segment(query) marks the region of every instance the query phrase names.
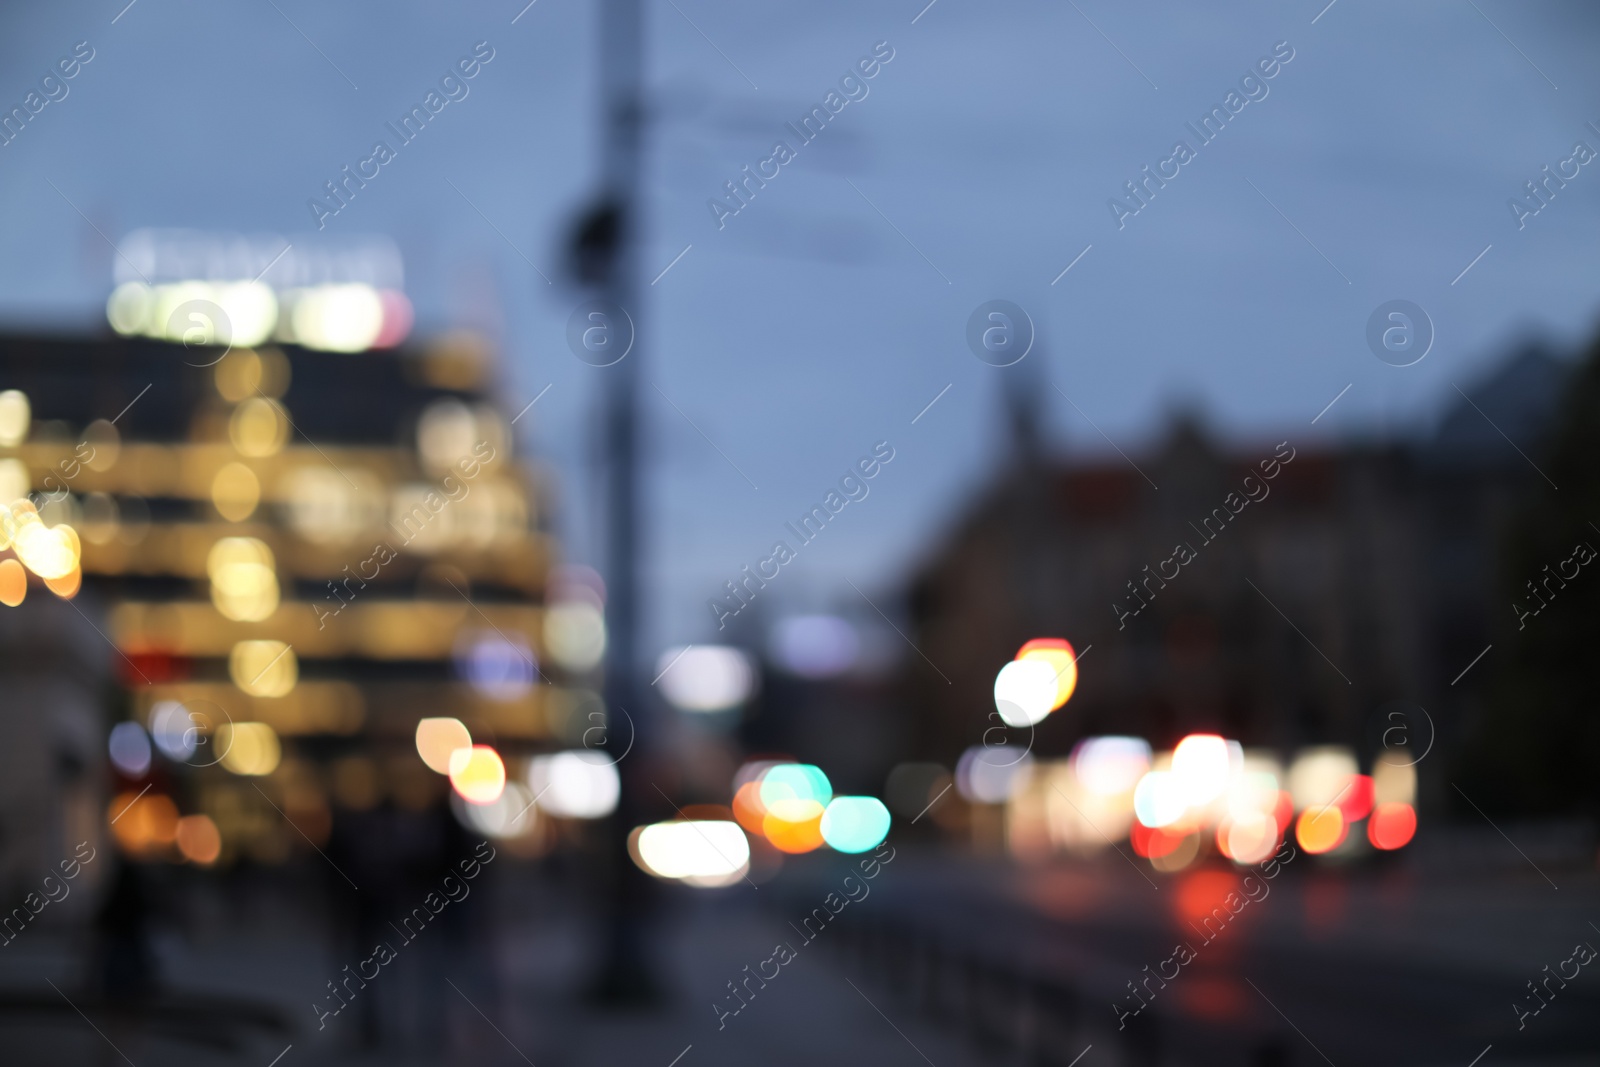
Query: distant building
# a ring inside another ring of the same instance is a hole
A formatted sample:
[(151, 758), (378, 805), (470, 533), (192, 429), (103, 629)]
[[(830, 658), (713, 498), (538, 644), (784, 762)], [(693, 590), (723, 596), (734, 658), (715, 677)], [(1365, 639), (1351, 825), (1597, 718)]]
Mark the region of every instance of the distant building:
[[(1536, 456), (1569, 369), (1541, 350), (1530, 347), (1449, 408), (1435, 434), (1415, 441), (1309, 444), (1293, 427), (1256, 445), (1222, 446), (1191, 417), (1176, 418), (1159, 446), (1144, 454), (1058, 462), (1037, 448), (1031, 407), (1014, 398), (1015, 459), (910, 576), (906, 593), (910, 640), (925, 657), (907, 654), (901, 667), (903, 716), (924, 757), (947, 765), (998, 724), (991, 690), (997, 670), (1032, 636), (1066, 636), (1081, 653), (1079, 686), (1070, 703), (1038, 727), (1033, 750), (1041, 756), (1063, 755), (1086, 734), (1135, 734), (1166, 748), (1190, 731), (1209, 731), (1284, 751), (1314, 743), (1343, 743), (1368, 758), (1381, 742), (1391, 701), (1410, 700), (1426, 709), (1437, 732), (1436, 766), (1446, 765), (1477, 690), (1450, 683), (1484, 648), (1498, 624), (1498, 549), (1521, 498), (1544, 482), (1518, 450)], [(1429, 725), (1412, 711), (1406, 719), (1419, 752)], [(1027, 744), (1029, 732), (1012, 730), (1012, 743)]]

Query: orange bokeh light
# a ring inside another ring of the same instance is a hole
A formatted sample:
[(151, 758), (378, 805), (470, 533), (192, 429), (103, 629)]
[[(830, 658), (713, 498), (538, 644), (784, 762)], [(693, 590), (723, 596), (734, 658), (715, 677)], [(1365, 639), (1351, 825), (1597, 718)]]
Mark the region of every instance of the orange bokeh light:
[(1303, 849), (1310, 854), (1326, 853), (1345, 841), (1347, 826), (1342, 813), (1337, 806), (1318, 806), (1303, 810), (1296, 824), (1296, 837)]
[(764, 821), (768, 813), (760, 798), (761, 779), (757, 778), (741, 785), (735, 793), (732, 804), (733, 816), (742, 828), (753, 835), (765, 835)]
[(1388, 802), (1377, 806), (1373, 812), (1367, 830), (1369, 840), (1374, 847), (1381, 850), (1393, 850), (1401, 848), (1411, 841), (1416, 831), (1417, 819), (1415, 811), (1410, 804), (1399, 802)]
[(28, 581), (26, 572), (21, 563), (13, 558), (8, 558), (0, 562), (0, 603), (10, 607), (19, 606), (26, 597)]
[(771, 844), (780, 851), (793, 854), (805, 853), (820, 848), (824, 843), (821, 831), (822, 813), (819, 809), (814, 817), (796, 821), (787, 820), (769, 812), (763, 819), (762, 833)]
[(124, 851), (132, 855), (141, 855), (160, 851), (172, 845), (177, 837), (179, 818), (176, 806), (172, 799), (164, 795), (150, 793), (142, 796), (131, 791), (117, 795), (108, 807), (107, 816), (113, 835)]
[(221, 850), (220, 832), (211, 818), (203, 814), (186, 816), (178, 820), (176, 827), (176, 843), (181, 854), (189, 861), (202, 866), (210, 865), (219, 858)]

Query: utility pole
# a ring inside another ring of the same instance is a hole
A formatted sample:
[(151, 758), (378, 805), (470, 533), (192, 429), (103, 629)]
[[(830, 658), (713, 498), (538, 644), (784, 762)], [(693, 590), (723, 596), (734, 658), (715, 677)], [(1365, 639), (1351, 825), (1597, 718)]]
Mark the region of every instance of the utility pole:
[(602, 955), (595, 994), (603, 1003), (635, 1003), (654, 999), (659, 991), (649, 956), (648, 929), (654, 894), (652, 881), (630, 861), (626, 840), (632, 827), (648, 820), (655, 806), (650, 782), (654, 735), (645, 692), (639, 684), (640, 640), (639, 524), (640, 520), (638, 286), (643, 113), (642, 96), (643, 36), (641, 0), (601, 0), (599, 43), (601, 121), (600, 199), (580, 222), (572, 247), (575, 274), (596, 293), (609, 345), (628, 353), (616, 362), (602, 366), (604, 459), (606, 621), (608, 638), (604, 683), (609, 741), (620, 751), (632, 727), (632, 756), (618, 764), (623, 790), (605, 844), (606, 892)]

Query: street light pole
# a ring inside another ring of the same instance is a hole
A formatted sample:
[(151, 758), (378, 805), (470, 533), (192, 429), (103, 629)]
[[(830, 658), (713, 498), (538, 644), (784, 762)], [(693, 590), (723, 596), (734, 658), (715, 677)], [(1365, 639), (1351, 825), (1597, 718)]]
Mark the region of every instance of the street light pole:
[(601, 0), (599, 33), (602, 122), (601, 200), (579, 231), (579, 258), (590, 252), (591, 277), (604, 304), (621, 311), (609, 325), (613, 344), (632, 345), (620, 361), (604, 368), (603, 422), (605, 466), (607, 656), (604, 679), (610, 737), (621, 743), (625, 723), (632, 723), (633, 755), (618, 766), (624, 787), (608, 835), (605, 861), (610, 868), (603, 955), (596, 994), (603, 1002), (618, 1003), (649, 1001), (658, 994), (648, 951), (648, 923), (653, 893), (650, 879), (630, 861), (626, 840), (632, 827), (645, 821), (652, 806), (648, 795), (653, 736), (644, 692), (639, 684), (640, 638), (639, 526), (640, 522), (639, 425), (638, 263), (643, 112), (642, 95), (643, 32), (641, 0)]

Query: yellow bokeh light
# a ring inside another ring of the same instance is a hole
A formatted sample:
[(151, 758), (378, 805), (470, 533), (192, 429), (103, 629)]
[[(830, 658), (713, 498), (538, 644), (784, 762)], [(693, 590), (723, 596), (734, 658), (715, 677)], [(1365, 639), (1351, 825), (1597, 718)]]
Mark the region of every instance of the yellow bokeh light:
[(0, 501), (16, 500), (27, 496), (32, 484), (29, 468), (21, 459), (13, 458), (0, 459)]
[(64, 578), (78, 567), (81, 543), (71, 526), (63, 525), (48, 528), (36, 519), (22, 524), (15, 534), (12, 547), (23, 564), (36, 575), (47, 580)]
[(233, 773), (244, 776), (266, 776), (278, 767), (281, 757), (281, 747), (277, 734), (269, 724), (257, 722), (223, 724), (216, 732), (216, 744), (222, 753), (221, 760), (222, 766)]
[(458, 748), (449, 756), (449, 775), (453, 788), (467, 802), (480, 805), (494, 803), (505, 789), (505, 768), (502, 759), (492, 747), (485, 745), (476, 745), (469, 748)]
[(263, 697), (282, 697), (294, 689), (298, 676), (297, 658), (289, 645), (277, 640), (247, 640), (236, 643), (230, 653), (229, 660), (230, 676), (237, 687), (249, 695)]
[(46, 586), (52, 593), (64, 599), (72, 599), (82, 586), (82, 573), (81, 566), (75, 565), (72, 571), (60, 578), (45, 579)]
[(262, 379), (262, 363), (257, 353), (251, 349), (235, 348), (217, 364), (214, 373), (214, 384), (219, 394), (229, 402), (238, 403), (256, 394)]
[(17, 389), (0, 391), (0, 446), (14, 447), (20, 444), (26, 439), (31, 421), (31, 408), (27, 395)]
[(17, 560), (8, 558), (0, 562), (0, 604), (10, 607), (19, 606), (25, 600), (28, 581), (26, 572), (23, 567)]
[(201, 814), (182, 817), (178, 820), (176, 828), (176, 843), (181, 854), (190, 862), (203, 866), (213, 864), (221, 854), (221, 835), (214, 821), (207, 815)]
[(432, 770), (440, 774), (450, 774), (450, 757), (457, 749), (471, 749), (472, 741), (470, 731), (459, 719), (445, 717), (423, 718), (418, 724), (415, 735), (416, 748), (423, 762)]
[(230, 441), (242, 455), (258, 458), (274, 455), (281, 450), (287, 438), (288, 424), (287, 417), (277, 402), (257, 396), (247, 399), (236, 408), (229, 422)]
[(254, 472), (246, 464), (231, 462), (221, 467), (214, 478), (211, 487), (212, 502), (221, 516), (229, 521), (240, 522), (250, 517), (255, 511), (259, 503), (261, 492), (260, 484)]
[(99, 472), (109, 471), (115, 464), (120, 455), (121, 445), (120, 433), (110, 421), (103, 419), (97, 419), (86, 427), (82, 441), (92, 450), (90, 456), (85, 462), (90, 469)]
[(275, 562), (271, 549), (257, 538), (229, 537), (217, 541), (208, 554), (207, 565), (213, 603), (224, 616), (235, 621), (261, 621), (271, 616), (279, 602), (279, 588), (274, 569)]

